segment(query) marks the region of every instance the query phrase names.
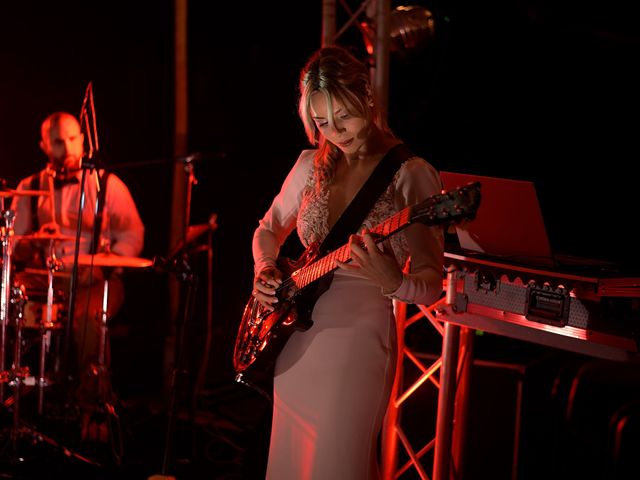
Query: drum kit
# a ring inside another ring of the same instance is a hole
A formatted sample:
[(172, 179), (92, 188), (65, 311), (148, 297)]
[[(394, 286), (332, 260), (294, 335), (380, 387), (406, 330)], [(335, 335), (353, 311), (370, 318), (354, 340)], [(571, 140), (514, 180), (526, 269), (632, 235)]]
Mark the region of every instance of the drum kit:
[[(55, 379), (69, 378), (66, 371), (60, 372), (60, 358), (51, 358), (52, 337), (66, 328), (68, 312), (68, 294), (55, 286), (54, 279), (69, 277), (69, 270), (75, 260), (74, 256), (58, 258), (55, 253), (58, 242), (74, 241), (76, 237), (57, 233), (40, 232), (26, 235), (14, 235), (15, 212), (4, 207), (5, 198), (19, 196), (31, 196), (49, 195), (49, 191), (0, 189), (1, 214), (0, 227), (0, 240), (2, 252), (2, 276), (0, 284), (0, 409), (6, 409), (12, 412), (12, 425), (8, 430), (8, 440), (15, 455), (19, 438), (27, 433), (31, 438), (57, 445), (53, 440), (25, 425), (21, 418), (21, 395), (27, 386), (37, 389), (37, 414), (41, 417), (44, 413), (44, 396), (46, 388), (55, 383)], [(40, 287), (22, 285), (12, 270), (13, 246), (16, 241), (32, 246), (42, 247), (47, 267), (38, 269), (25, 269), (19, 273), (27, 278), (46, 278), (46, 282), (40, 281)], [(94, 254), (80, 254), (76, 256), (78, 265), (100, 267), (108, 271), (123, 268), (149, 268), (154, 262), (143, 258), (122, 256), (107, 252)], [(109, 275), (104, 275), (101, 304), (103, 309), (98, 313), (99, 329), (99, 348), (96, 365), (92, 365), (92, 372), (98, 376), (98, 382), (108, 376), (107, 354), (109, 313), (107, 309), (109, 292)], [(25, 338), (35, 335), (39, 338), (33, 343), (39, 343), (36, 372), (32, 372), (24, 357)], [(13, 395), (9, 395), (9, 386)]]

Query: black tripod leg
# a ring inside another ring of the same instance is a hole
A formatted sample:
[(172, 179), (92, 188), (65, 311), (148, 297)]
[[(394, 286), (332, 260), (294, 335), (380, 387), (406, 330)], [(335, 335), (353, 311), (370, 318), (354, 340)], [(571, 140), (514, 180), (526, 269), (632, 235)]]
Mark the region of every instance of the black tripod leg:
[(168, 416), (168, 422), (165, 443), (162, 474), (166, 475), (169, 469), (170, 460), (173, 453), (173, 438), (175, 434), (177, 415), (178, 397), (186, 378), (186, 369), (184, 365), (184, 343), (186, 336), (186, 330), (193, 313), (197, 288), (197, 275), (191, 275), (185, 280), (186, 286), (186, 298), (184, 304), (184, 315), (181, 323), (178, 327), (178, 341), (176, 345), (176, 355), (174, 368), (172, 372), (171, 387), (171, 392)]

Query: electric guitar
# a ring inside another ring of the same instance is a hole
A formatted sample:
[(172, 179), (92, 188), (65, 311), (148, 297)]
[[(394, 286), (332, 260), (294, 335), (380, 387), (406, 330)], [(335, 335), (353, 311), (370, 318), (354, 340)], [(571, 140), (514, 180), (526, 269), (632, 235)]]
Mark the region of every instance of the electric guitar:
[[(313, 323), (310, 318), (315, 300), (328, 288), (327, 277), (336, 270), (335, 261), (350, 262), (350, 249), (348, 243), (320, 258), (315, 244), (309, 247), (296, 262), (279, 258), (278, 267), (285, 275), (289, 275), (276, 290), (277, 302), (273, 311), (268, 311), (252, 295), (245, 307), (236, 340), (233, 359), (237, 382), (248, 383), (246, 375), (257, 370), (261, 372), (273, 365), (277, 356), (294, 330), (307, 330)], [(369, 232), (377, 244), (414, 223), (420, 223), (431, 226), (445, 224), (450, 225), (474, 218), (480, 203), (480, 182), (475, 182), (451, 191), (433, 195), (418, 204), (404, 208), (375, 227)], [(318, 284), (326, 283), (325, 288), (309, 288)]]

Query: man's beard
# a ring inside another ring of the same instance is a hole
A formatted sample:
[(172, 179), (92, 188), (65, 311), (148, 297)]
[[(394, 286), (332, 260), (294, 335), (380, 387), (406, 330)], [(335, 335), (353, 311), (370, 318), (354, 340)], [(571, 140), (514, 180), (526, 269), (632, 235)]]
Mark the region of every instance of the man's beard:
[(69, 156), (60, 162), (54, 160), (52, 163), (55, 171), (61, 174), (65, 174), (77, 171), (80, 167), (80, 159), (74, 156), (69, 158)]

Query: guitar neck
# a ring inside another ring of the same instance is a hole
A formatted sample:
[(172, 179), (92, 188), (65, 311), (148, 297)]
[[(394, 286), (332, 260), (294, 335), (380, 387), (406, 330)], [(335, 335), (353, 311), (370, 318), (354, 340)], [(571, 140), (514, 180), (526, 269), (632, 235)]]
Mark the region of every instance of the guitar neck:
[[(336, 260), (343, 262), (347, 262), (351, 261), (349, 244), (346, 244), (319, 259), (293, 272), (291, 278), (296, 287), (296, 291), (302, 289), (327, 274), (337, 269), (335, 264)], [(394, 234), (411, 224), (411, 217), (410, 213), (411, 207), (407, 207), (379, 224), (370, 231), (376, 243), (380, 243)]]

